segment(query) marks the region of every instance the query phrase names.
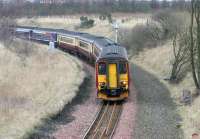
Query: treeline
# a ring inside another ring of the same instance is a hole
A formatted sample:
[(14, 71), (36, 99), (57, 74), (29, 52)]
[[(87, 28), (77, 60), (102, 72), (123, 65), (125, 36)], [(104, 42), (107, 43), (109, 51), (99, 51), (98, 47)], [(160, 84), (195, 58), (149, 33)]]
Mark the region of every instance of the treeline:
[(167, 8), (178, 9), (182, 10), (183, 9), (187, 9), (188, 6), (189, 8), (189, 2), (184, 0), (180, 0), (170, 1), (172, 2), (165, 0), (162, 1), (156, 0), (149, 1), (145, 0), (140, 1), (134, 0), (131, 1), (127, 0), (120, 0), (116, 1), (112, 0), (95, 1), (91, 2), (87, 1), (87, 0), (83, 2), (74, 2), (73, 0), (69, 0), (69, 1), (63, 4), (53, 3), (55, 4), (46, 4), (34, 3), (26, 2), (23, 0), (15, 0), (16, 2), (12, 1), (12, 3), (6, 4), (2, 2), (0, 2), (0, 14), (4, 16), (33, 16), (37, 15), (41, 16), (52, 15), (59, 15), (79, 13), (102, 13), (123, 12), (149, 12), (153, 10), (155, 10)]

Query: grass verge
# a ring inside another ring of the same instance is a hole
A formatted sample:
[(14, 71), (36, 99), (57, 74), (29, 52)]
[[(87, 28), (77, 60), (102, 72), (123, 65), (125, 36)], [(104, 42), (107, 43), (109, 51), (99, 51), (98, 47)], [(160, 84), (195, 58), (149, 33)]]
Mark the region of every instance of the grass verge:
[(43, 123), (42, 119), (50, 116), (61, 111), (66, 104), (71, 102), (74, 97), (75, 97), (80, 85), (83, 81), (85, 74), (82, 70), (82, 64), (75, 58), (69, 55), (57, 50), (51, 51), (44, 45), (37, 44), (20, 40), (16, 40), (8, 46), (0, 46), (0, 91), (1, 89), (0, 98), (0, 138), (15, 139), (21, 138), (28, 132), (32, 131), (36, 125)]
[(161, 83), (157, 77), (151, 74), (140, 67), (136, 65), (131, 65), (132, 71), (132, 78), (134, 82), (135, 87), (137, 90), (137, 102), (138, 110), (136, 116), (135, 126), (134, 133), (134, 138), (137, 139), (148, 139), (146, 138), (154, 139), (158, 138), (159, 139), (164, 139), (162, 138), (171, 139), (182, 139), (183, 137), (183, 131), (178, 126), (179, 122), (182, 120), (180, 115), (177, 110), (177, 106), (176, 103), (174, 103), (172, 98), (170, 97), (170, 93), (167, 87), (162, 83)]
[[(180, 127), (183, 132), (183, 138), (187, 139), (191, 137), (193, 133), (197, 133), (200, 134), (200, 126), (199, 118), (200, 112), (198, 109), (200, 106), (200, 98), (198, 98), (194, 99), (191, 105), (184, 105), (180, 102), (180, 98), (182, 95), (183, 90), (188, 89), (186, 90), (190, 90), (193, 93), (195, 93), (195, 87), (193, 82), (191, 73), (187, 73), (184, 79), (177, 84), (172, 84), (166, 81), (163, 80), (170, 75), (171, 65), (171, 61), (173, 57), (172, 54), (172, 44), (168, 42), (164, 45), (162, 47), (158, 47), (150, 49), (146, 49), (137, 56), (134, 56), (131, 61), (132, 61), (143, 69), (147, 71), (151, 74), (156, 77), (159, 82), (168, 90), (169, 96), (172, 100), (172, 104), (173, 103), (176, 105), (178, 114), (179, 114), (181, 120), (179, 120), (175, 123), (176, 125), (178, 121)], [(159, 83), (158, 85), (152, 85), (153, 89), (159, 87)], [(145, 86), (148, 92), (149, 89)], [(163, 92), (162, 90), (159, 91)]]

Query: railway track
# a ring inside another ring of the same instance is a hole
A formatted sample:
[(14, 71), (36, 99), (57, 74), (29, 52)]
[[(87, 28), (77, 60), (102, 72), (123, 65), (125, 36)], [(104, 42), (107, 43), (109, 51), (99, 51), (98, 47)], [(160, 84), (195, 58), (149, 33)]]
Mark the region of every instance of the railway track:
[(84, 137), (84, 139), (111, 139), (117, 125), (119, 118), (121, 114), (122, 108), (122, 102), (103, 102), (103, 103), (100, 110), (99, 111), (96, 118), (93, 122), (89, 129)]

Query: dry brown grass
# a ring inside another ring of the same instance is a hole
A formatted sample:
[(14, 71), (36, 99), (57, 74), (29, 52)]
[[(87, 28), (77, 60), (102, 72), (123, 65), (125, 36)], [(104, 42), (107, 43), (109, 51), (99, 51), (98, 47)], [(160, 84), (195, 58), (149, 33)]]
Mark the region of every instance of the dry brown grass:
[[(107, 20), (101, 21), (98, 16), (100, 15), (90, 14), (92, 15), (85, 15), (83, 16), (87, 16), (91, 19), (95, 19), (95, 23), (94, 27), (88, 29), (84, 29), (76, 28), (80, 23), (80, 17), (83, 15), (79, 15), (61, 16), (57, 16), (43, 17), (25, 18), (21, 18), (17, 20), (17, 23), (20, 25), (36, 26), (41, 27), (60, 28), (66, 29), (69, 30), (74, 30), (86, 32), (91, 33), (96, 35), (100, 35), (115, 39), (114, 38), (114, 32), (112, 28), (111, 24), (109, 24)], [(113, 15), (113, 19), (120, 23), (120, 27), (123, 28), (131, 28), (138, 24), (144, 24), (150, 16), (151, 15), (145, 14), (126, 14), (116, 13)], [(122, 19), (126, 20), (123, 24), (121, 21), (123, 20)]]
[(192, 91), (194, 94), (195, 87), (192, 78), (191, 74), (189, 72), (186, 76), (179, 84), (171, 84), (166, 81), (162, 80), (165, 78), (169, 76), (169, 74), (171, 67), (171, 61), (173, 57), (171, 54), (172, 54), (172, 44), (169, 42), (164, 45), (165, 46), (150, 49), (146, 49), (137, 56), (133, 57), (131, 61), (132, 61), (141, 67), (157, 77), (161, 83), (163, 83), (168, 89), (173, 100), (177, 105), (178, 112), (182, 119), (181, 125), (181, 129), (183, 130), (185, 139), (189, 139), (193, 133), (200, 133), (200, 124), (199, 117), (200, 113), (199, 109), (200, 105), (200, 98), (195, 99), (191, 106), (185, 106), (179, 103), (179, 99), (182, 94), (183, 89), (188, 89)]
[[(41, 124), (41, 119), (56, 113), (63, 108), (65, 104), (69, 103), (76, 94), (79, 86), (82, 82), (85, 75), (82, 70), (82, 66), (80, 62), (75, 58), (57, 50), (52, 52), (48, 51), (47, 46), (30, 43), (25, 42), (20, 40), (15, 40), (9, 47), (9, 49), (0, 44), (0, 112), (0, 139), (14, 139), (21, 138), (25, 133), (29, 132), (33, 129), (35, 125)], [(29, 48), (34, 47), (29, 55), (24, 54), (24, 45)]]

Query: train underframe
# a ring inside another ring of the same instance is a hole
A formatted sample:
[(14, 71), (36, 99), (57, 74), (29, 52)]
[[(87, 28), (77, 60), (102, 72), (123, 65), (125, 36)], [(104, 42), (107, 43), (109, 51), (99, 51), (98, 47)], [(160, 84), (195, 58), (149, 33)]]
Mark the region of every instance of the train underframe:
[(97, 91), (97, 98), (99, 99), (111, 101), (115, 101), (127, 99), (129, 95), (129, 91), (128, 90), (116, 89), (109, 89), (105, 90)]

